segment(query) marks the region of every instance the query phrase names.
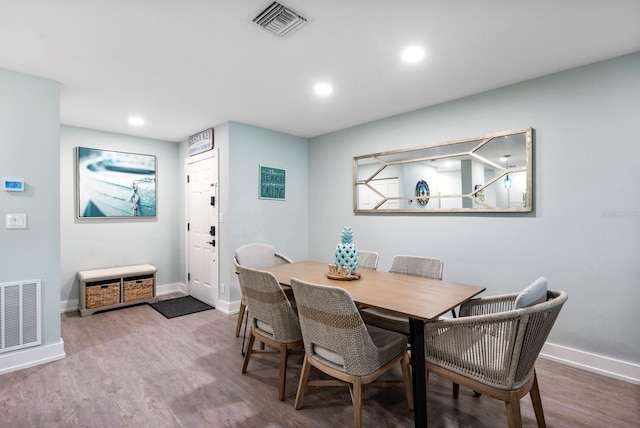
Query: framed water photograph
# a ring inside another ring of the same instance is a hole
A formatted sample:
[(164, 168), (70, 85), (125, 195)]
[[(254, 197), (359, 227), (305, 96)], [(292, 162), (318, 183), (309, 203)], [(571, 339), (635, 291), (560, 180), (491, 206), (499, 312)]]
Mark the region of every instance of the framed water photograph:
[(152, 217), (156, 216), (156, 156), (150, 155), (138, 154), (82, 147), (77, 147), (76, 159), (77, 163), (77, 202), (79, 218), (95, 218)]

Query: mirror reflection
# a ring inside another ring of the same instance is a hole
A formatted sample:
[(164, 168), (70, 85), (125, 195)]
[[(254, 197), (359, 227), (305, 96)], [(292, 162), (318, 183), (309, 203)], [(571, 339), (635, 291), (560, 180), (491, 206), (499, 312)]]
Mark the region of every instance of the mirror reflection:
[(532, 128), (509, 131), (422, 147), (417, 147), (358, 156), (354, 158), (354, 212), (380, 213), (401, 212), (524, 212), (532, 211)]

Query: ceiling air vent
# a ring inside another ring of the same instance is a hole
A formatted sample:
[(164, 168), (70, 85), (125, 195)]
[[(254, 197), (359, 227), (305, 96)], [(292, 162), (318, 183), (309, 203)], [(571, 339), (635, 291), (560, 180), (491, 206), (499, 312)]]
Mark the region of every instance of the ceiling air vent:
[(255, 23), (270, 32), (280, 37), (284, 37), (293, 31), (298, 29), (307, 22), (307, 19), (301, 16), (295, 11), (277, 2), (272, 2), (254, 18), (251, 20)]

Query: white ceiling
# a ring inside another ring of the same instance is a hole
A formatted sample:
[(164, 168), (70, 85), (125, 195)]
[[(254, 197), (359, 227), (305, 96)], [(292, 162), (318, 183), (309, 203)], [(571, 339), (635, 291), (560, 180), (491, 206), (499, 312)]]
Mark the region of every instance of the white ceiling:
[[(249, 17), (268, 1), (257, 0), (0, 0), (0, 67), (61, 82), (61, 120), (63, 124), (179, 142), (200, 131), (228, 121), (237, 121), (305, 137), (310, 137), (640, 50), (640, 0), (393, 0), (291, 0), (281, 1), (310, 20), (305, 26), (282, 40), (252, 23)], [(422, 44), (427, 52), (423, 62), (408, 66), (400, 61), (400, 50), (410, 44)], [(311, 88), (318, 79), (332, 82), (335, 92), (327, 98), (317, 98)], [(134, 129), (126, 120), (133, 114), (145, 117), (146, 125)]]

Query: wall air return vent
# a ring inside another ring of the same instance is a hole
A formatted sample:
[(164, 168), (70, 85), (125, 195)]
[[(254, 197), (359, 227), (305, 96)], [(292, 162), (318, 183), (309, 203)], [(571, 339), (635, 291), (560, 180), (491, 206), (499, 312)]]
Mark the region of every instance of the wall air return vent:
[(272, 2), (259, 12), (252, 20), (255, 23), (270, 32), (280, 37), (284, 37), (303, 26), (307, 21), (307, 19), (301, 16), (295, 11), (277, 2)]
[(16, 350), (41, 344), (41, 280), (28, 280), (16, 282), (0, 284), (0, 353)]

